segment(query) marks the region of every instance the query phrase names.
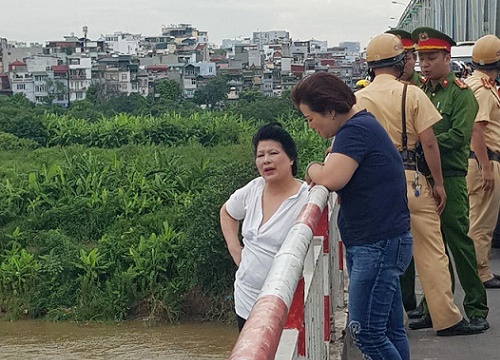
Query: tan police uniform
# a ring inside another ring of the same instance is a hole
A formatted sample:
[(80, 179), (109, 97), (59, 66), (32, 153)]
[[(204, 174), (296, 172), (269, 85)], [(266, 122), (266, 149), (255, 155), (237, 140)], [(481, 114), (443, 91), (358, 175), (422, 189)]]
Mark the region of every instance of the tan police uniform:
[[(411, 232), (414, 238), (414, 257), (417, 270), (426, 297), (434, 329), (439, 330), (448, 328), (461, 321), (462, 316), (453, 300), (449, 263), (440, 229), (440, 218), (436, 211), (436, 205), (431, 194), (431, 187), (423, 175), (418, 174), (418, 180), (421, 187), (420, 196), (416, 196), (412, 186), (415, 175), (415, 170), (406, 170), (408, 203), (411, 215)], [(403, 86), (394, 76), (387, 74), (378, 74), (368, 88), (355, 92), (358, 106), (372, 113), (386, 130), (398, 150), (402, 150), (402, 116), (401, 109)], [(431, 127), (436, 123), (441, 120), (441, 116), (423, 91), (415, 86), (408, 86), (406, 102), (407, 144), (409, 150), (413, 150), (418, 140), (418, 134)]]
[[(500, 204), (500, 162), (490, 160), (494, 177), (494, 187), (492, 191), (486, 192), (482, 190), (482, 173), (477, 159), (471, 158), (468, 165), (467, 184), (469, 199), (469, 210), (470, 226), (468, 235), (474, 240), (479, 277), (483, 283), (492, 279), (493, 275), (488, 264), (492, 238), (498, 217)], [(465, 81), (473, 91), (479, 106), (479, 110), (474, 122), (486, 122), (484, 133), (484, 138), (487, 148), (492, 151), (500, 154), (500, 99), (494, 83), (487, 74), (476, 69), (472, 75)]]

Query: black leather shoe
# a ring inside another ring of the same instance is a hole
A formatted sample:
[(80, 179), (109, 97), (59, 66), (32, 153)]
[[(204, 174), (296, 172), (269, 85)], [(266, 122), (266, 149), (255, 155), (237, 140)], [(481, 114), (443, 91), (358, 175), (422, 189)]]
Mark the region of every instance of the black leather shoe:
[(425, 315), (423, 313), (423, 307), (421, 302), (415, 309), (407, 312), (409, 319), (418, 319)]
[(470, 325), (481, 329), (484, 331), (488, 329), (489, 329), (490, 326), (488, 322), (485, 318), (479, 317), (474, 317), (470, 319)]
[(413, 330), (428, 328), (432, 328), (432, 320), (429, 314), (423, 316), (419, 319), (409, 322), (409, 328)]
[(460, 322), (446, 329), (440, 330), (436, 332), (437, 336), (447, 336), (468, 335), (483, 333), (484, 329), (474, 326), (468, 322), (463, 318)]
[(483, 282), (484, 287), (488, 289), (496, 288), (500, 288), (500, 279), (493, 277), (493, 278), (487, 281)]

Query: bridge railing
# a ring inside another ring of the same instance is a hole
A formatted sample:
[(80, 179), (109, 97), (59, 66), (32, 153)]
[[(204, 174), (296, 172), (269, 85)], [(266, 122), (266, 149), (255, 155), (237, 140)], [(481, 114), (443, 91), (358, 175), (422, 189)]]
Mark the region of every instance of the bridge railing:
[[(262, 291), (257, 300), (230, 356), (231, 360), (257, 360), (278, 359), (282, 360), (303, 359), (328, 359), (328, 349), (334, 330), (334, 315), (337, 308), (339, 299), (343, 299), (343, 284), (341, 280), (342, 256), (339, 252), (339, 239), (336, 224), (337, 208), (334, 193), (329, 209), (327, 205), (329, 194), (328, 190), (321, 186), (316, 186), (311, 189), (308, 202), (303, 208), (280, 250), (276, 256)], [(338, 296), (339, 288), (342, 293), (342, 298)]]

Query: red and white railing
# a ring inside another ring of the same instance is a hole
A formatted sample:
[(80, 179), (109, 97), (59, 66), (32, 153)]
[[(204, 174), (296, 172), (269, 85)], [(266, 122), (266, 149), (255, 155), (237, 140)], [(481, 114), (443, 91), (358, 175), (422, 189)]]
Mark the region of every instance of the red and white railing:
[[(331, 201), (329, 208), (327, 205), (329, 194), (328, 190), (321, 186), (314, 186), (310, 192), (308, 203), (304, 206), (275, 259), (262, 291), (258, 298), (230, 356), (230, 360), (259, 360), (278, 359), (282, 360), (305, 359), (328, 359), (330, 345), (334, 329), (334, 316), (339, 299), (343, 299), (343, 286), (341, 270), (343, 262), (338, 250), (341, 249), (336, 222), (338, 207), (335, 201)], [(336, 200), (336, 194), (331, 196)], [(340, 290), (342, 297), (337, 294)]]

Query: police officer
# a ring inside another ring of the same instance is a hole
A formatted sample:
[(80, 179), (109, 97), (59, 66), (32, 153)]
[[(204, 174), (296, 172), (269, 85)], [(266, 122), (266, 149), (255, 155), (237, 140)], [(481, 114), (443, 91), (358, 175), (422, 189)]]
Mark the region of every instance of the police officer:
[[(415, 71), (415, 67), (417, 58), (416, 49), (416, 44), (414, 43), (410, 33), (401, 29), (393, 29), (386, 31), (386, 33), (393, 34), (399, 38), (403, 46), (406, 55), (405, 60), (404, 70), (399, 80), (420, 87), (422, 84), (422, 77)], [(416, 307), (415, 280), (415, 266), (413, 258), (406, 271), (401, 277), (401, 288), (404, 307), (410, 317)], [(422, 309), (416, 312), (421, 314), (418, 317), (422, 316)], [(419, 307), (423, 306), (422, 302)]]
[(492, 237), (498, 217), (500, 202), (500, 99), (496, 87), (495, 80), (500, 71), (500, 39), (494, 35), (486, 35), (478, 40), (473, 47), (472, 59), (475, 70), (465, 81), (473, 91), (480, 108), (474, 121), (470, 155), (468, 173), (466, 178), (469, 198), (469, 213), (470, 221), (469, 236), (474, 240), (479, 277), (486, 288), (500, 288), (500, 277), (492, 273), (488, 265), (489, 256), (491, 248)]
[[(465, 177), (467, 173), (473, 123), (478, 110), (478, 105), (473, 93), (464, 82), (456, 78), (450, 68), (451, 56), (451, 46), (456, 44), (450, 37), (434, 29), (426, 27), (419, 27), (412, 32), (412, 39), (416, 41), (420, 67), (423, 75), (427, 79), (422, 88), (440, 113), (443, 119), (433, 126), (433, 130), (439, 145), (444, 181), (444, 185), (447, 195), (447, 203), (441, 215), (441, 228), (444, 241), (453, 255), (458, 276), (465, 293), (464, 310), (472, 325), (487, 329), (489, 325), (486, 319), (488, 312), (486, 292), (478, 274), (473, 240), (467, 235), (469, 227), (467, 188)], [(413, 327), (418, 328), (426, 324), (429, 315), (425, 314), (421, 319), (416, 320)], [(425, 294), (428, 301), (431, 294)]]
[[(451, 278), (448, 269), (449, 262), (441, 235), (439, 215), (444, 208), (446, 201), (438, 145), (432, 129), (433, 125), (440, 121), (441, 117), (425, 94), (418, 87), (406, 85), (407, 93), (402, 93), (405, 85), (397, 80), (402, 75), (406, 53), (400, 41), (394, 34), (384, 33), (373, 38), (367, 46), (366, 55), (367, 63), (375, 76), (369, 87), (355, 93), (358, 105), (372, 113), (387, 131), (393, 143), (400, 151), (404, 163), (407, 182), (407, 195), (411, 218), (411, 231), (414, 238), (414, 256), (423, 289), (428, 294), (430, 311), (432, 315), (434, 329), (442, 336), (463, 335), (482, 332), (482, 329), (472, 326), (463, 318), (453, 301), (451, 286)], [(421, 141), (434, 181), (433, 188), (418, 170), (415, 162), (414, 149), (417, 141)], [(402, 135), (402, 96), (406, 96), (406, 140), (408, 151), (404, 151)]]
[(392, 29), (385, 32), (397, 36), (400, 40), (404, 48), (406, 56), (406, 60), (403, 73), (400, 78), (400, 82), (401, 81), (407, 82), (413, 85), (422, 86), (422, 78), (416, 70), (415, 72), (416, 59), (417, 61), (416, 47), (410, 33), (404, 30), (400, 29)]

